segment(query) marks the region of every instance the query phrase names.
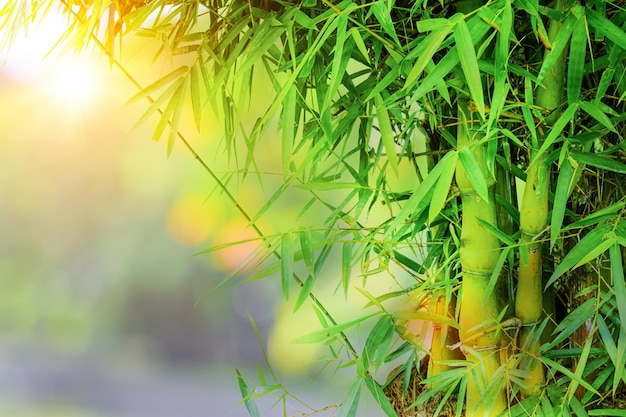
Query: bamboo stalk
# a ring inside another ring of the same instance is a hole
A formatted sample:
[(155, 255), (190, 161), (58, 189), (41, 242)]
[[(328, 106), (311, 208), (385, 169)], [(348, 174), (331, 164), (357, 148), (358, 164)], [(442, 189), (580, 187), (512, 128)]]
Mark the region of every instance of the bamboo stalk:
[[(547, 228), (549, 207), (548, 200), (550, 186), (549, 171), (545, 156), (548, 152), (536, 158), (535, 153), (543, 143), (541, 139), (533, 151), (533, 161), (527, 171), (527, 179), (520, 211), (520, 226), (521, 230), (520, 251), (525, 251), (520, 257), (517, 294), (516, 299), (516, 315), (522, 322), (519, 344), (528, 356), (522, 360), (520, 367), (530, 374), (524, 381), (529, 385), (521, 388), (522, 396), (528, 396), (538, 392), (545, 383), (545, 374), (542, 364), (536, 359), (540, 343), (533, 330), (542, 318), (543, 311), (542, 252), (542, 243), (539, 235)], [(549, 112), (545, 122), (549, 129), (559, 116), (558, 109), (562, 102), (564, 88), (566, 51), (564, 51), (542, 82), (542, 86), (538, 87), (535, 104)], [(551, 21), (548, 32), (550, 43), (554, 40), (560, 29), (561, 24), (555, 21)], [(555, 7), (560, 10), (563, 6), (563, 2), (558, 0)], [(544, 57), (550, 52), (546, 50)]]
[[(469, 135), (470, 124), (464, 123), (459, 126), (457, 133), (457, 143), (459, 152), (469, 145), (489, 190), (489, 201), (480, 198), (461, 163), (457, 165), (456, 182), (460, 192), (463, 208), (460, 255), (462, 271), (462, 286), (460, 312), (460, 340), (467, 359), (475, 364), (468, 374), (466, 405), (466, 416), (495, 416), (507, 408), (506, 394), (502, 388), (498, 388), (492, 403), (484, 400), (486, 386), (500, 366), (499, 350), (500, 334), (496, 330), (481, 332), (485, 327), (491, 327), (496, 321), (501, 307), (495, 291), (483, 302), (490, 277), (497, 263), (500, 253), (500, 242), (478, 220), (479, 218), (495, 226), (497, 222), (494, 187), (495, 181), (487, 167), (484, 145), (479, 143), (481, 134)], [(458, 108), (460, 121), (472, 120), (467, 102), (459, 100)]]
[[(459, 343), (459, 337), (457, 329), (441, 323), (434, 322), (432, 340), (428, 365), (428, 377), (436, 375), (449, 370), (451, 368), (441, 361), (456, 360), (462, 359), (461, 352), (457, 349), (451, 348)], [(455, 318), (456, 300), (455, 294), (448, 294), (449, 298), (444, 289), (437, 289), (432, 292), (429, 308), (434, 314), (444, 316), (451, 318)], [(445, 277), (444, 271), (440, 270), (433, 278), (433, 282), (441, 282)], [(435, 388), (438, 383), (431, 383), (429, 388)]]

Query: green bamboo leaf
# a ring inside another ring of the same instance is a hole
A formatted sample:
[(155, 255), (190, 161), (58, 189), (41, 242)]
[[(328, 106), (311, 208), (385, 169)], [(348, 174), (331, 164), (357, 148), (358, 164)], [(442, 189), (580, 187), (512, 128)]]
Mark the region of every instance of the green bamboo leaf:
[(517, 247), (517, 242), (512, 238), (505, 233), (500, 230), (492, 224), (478, 217), (475, 219), (485, 228), (492, 234), (496, 237), (503, 243), (509, 247)]
[(189, 69), (187, 66), (182, 66), (164, 76), (158, 80), (143, 89), (136, 94), (127, 101), (127, 104), (130, 104), (139, 100), (144, 99), (151, 96), (157, 91), (169, 84), (173, 82), (181, 82), (181, 78), (188, 73)]
[(384, 32), (388, 34), (395, 42), (398, 46), (401, 44), (395, 30), (395, 26), (393, 20), (391, 16), (391, 9), (387, 5), (387, 1), (383, 0), (379, 0), (371, 4), (370, 9), (374, 14)]
[(465, 20), (461, 20), (456, 23), (453, 33), (460, 61), (470, 95), (476, 106), (483, 120), (485, 120), (485, 111), (483, 90), (481, 77), (473, 41), (469, 29)]
[(373, 397), (375, 401), (386, 416), (391, 417), (398, 417), (398, 416), (388, 398), (381, 388), (379, 384), (375, 381), (371, 375), (366, 375), (363, 380), (365, 385), (368, 389)]
[(313, 181), (306, 183), (297, 185), (297, 187), (309, 190), (320, 191), (340, 190), (361, 189), (370, 189), (368, 186), (361, 184), (353, 182), (341, 181)]
[(622, 29), (606, 18), (592, 9), (586, 7), (585, 12), (587, 21), (589, 25), (593, 26), (596, 32), (603, 34), (617, 45), (626, 45), (626, 33)]
[(486, 201), (489, 201), (488, 190), (487, 184), (484, 176), (470, 147), (465, 146), (459, 153), (459, 159), (470, 181), (479, 197)]
[(289, 168), (292, 161), (296, 123), (297, 92), (295, 84), (289, 88), (289, 91), (285, 97), (284, 102), (281, 120), (282, 124), (281, 128), (282, 134), (281, 152), (282, 156), (282, 166), (283, 178), (286, 178), (289, 172)]
[(616, 214), (621, 211), (626, 207), (626, 201), (620, 201), (602, 209), (598, 210), (594, 212), (582, 219), (576, 222), (569, 225), (567, 229), (574, 229), (587, 226), (598, 223), (605, 220), (612, 219), (616, 219)]
[(362, 56), (364, 57), (367, 62), (370, 62), (369, 52), (368, 54), (367, 48), (358, 28), (353, 26), (350, 30), (350, 34)]
[(315, 331), (303, 336), (296, 338), (292, 343), (304, 344), (317, 343), (322, 342), (335, 337), (346, 330), (353, 327), (370, 318), (379, 313), (369, 314), (370, 315), (363, 316), (351, 321), (326, 327), (320, 330)]
[(412, 310), (408, 311), (395, 312), (395, 316), (397, 319), (414, 320), (422, 320), (420, 321), (439, 323), (458, 329), (460, 325), (454, 320), (449, 317), (431, 312), (423, 310)]
[(452, 28), (448, 21), (447, 26), (431, 33), (421, 42), (417, 48), (423, 49), (408, 75), (405, 82), (404, 87), (409, 88), (413, 86), (420, 77), (426, 66), (430, 61), (452, 29)]
[(569, 377), (573, 381), (575, 381), (589, 391), (597, 395), (600, 395), (596, 389), (590, 384), (582, 378), (578, 377), (570, 370), (557, 362), (551, 360), (546, 357), (540, 357), (539, 360), (544, 363), (547, 367), (558, 371)]
[(578, 101), (580, 96), (581, 91), (585, 60), (587, 41), (587, 29), (584, 19), (578, 19), (574, 25), (569, 48), (569, 59), (567, 71), (567, 98), (570, 105)]
[[(153, 132), (152, 140), (159, 141), (163, 134), (173, 114), (176, 109), (177, 103), (177, 96), (180, 92), (180, 83), (171, 96), (167, 105), (160, 113), (160, 118)], [(168, 152), (169, 150), (169, 143), (168, 145)]]
[(615, 126), (607, 115), (603, 110), (599, 103), (592, 102), (584, 101), (579, 104), (583, 110), (604, 126), (613, 132), (617, 133)]
[(385, 149), (390, 166), (395, 174), (398, 175), (398, 157), (391, 123), (387, 109), (381, 96), (377, 94), (375, 98), (376, 114), (378, 119), (382, 143)]
[(606, 235), (612, 231), (612, 225), (608, 223), (605, 223), (592, 230), (579, 241), (570, 252), (566, 255), (558, 266), (554, 271), (547, 283), (546, 286), (550, 285), (566, 272), (575, 267), (575, 265), (579, 265), (581, 260), (588, 258), (588, 254), (602, 245), (606, 245), (607, 240)]
[(428, 19), (421, 20), (417, 22), (417, 28), (419, 32), (425, 32), (438, 31), (444, 29), (451, 30), (452, 26), (449, 20), (445, 18), (432, 18)]
[(429, 224), (432, 224), (443, 208), (450, 194), (450, 189), (454, 176), (458, 158), (458, 154), (455, 152), (452, 157), (449, 157), (438, 180), (434, 190), (433, 197), (430, 203), (429, 210)]
[(450, 151), (443, 157), (412, 193), (408, 200), (405, 202), (400, 211), (395, 217), (385, 232), (385, 238), (390, 238), (394, 230), (404, 223), (410, 215), (417, 215), (428, 206), (431, 201), (427, 199), (432, 195), (432, 190), (442, 173), (447, 163), (450, 158), (456, 158), (454, 151)]
[(342, 273), (342, 285), (346, 299), (347, 299), (351, 274), (352, 264), (352, 255), (353, 241), (347, 241), (343, 243), (342, 250), (342, 265), (341, 269)]
[[(585, 370), (594, 338), (589, 336), (586, 340), (582, 350), (581, 355), (578, 359), (574, 375), (580, 380), (582, 379), (584, 370)], [(571, 384), (568, 389), (567, 400), (569, 403), (574, 395), (579, 385), (577, 380), (573, 380)]]
[(564, 129), (569, 123), (573, 121), (575, 114), (579, 107), (578, 102), (569, 106), (561, 115), (554, 125), (550, 130), (542, 145), (531, 163), (536, 163), (536, 160), (546, 152), (557, 140), (560, 136)]
[(613, 382), (612, 392), (613, 396), (615, 396), (620, 385), (620, 382), (623, 381), (626, 383), (626, 330), (624, 330), (624, 325), (622, 320), (622, 326), (619, 332), (617, 348), (617, 353), (616, 360), (614, 364), (615, 368)]
[(336, 30), (336, 38), (335, 45), (331, 67), (330, 78), (324, 100), (320, 110), (321, 113), (325, 112), (329, 107), (338, 90), (338, 88), (344, 76), (346, 68), (350, 59), (351, 53), (344, 54), (344, 47), (346, 46), (347, 32), (348, 32), (347, 25), (349, 14), (356, 6), (352, 4), (339, 14), (338, 18), (338, 22)]
[(293, 311), (294, 313), (297, 312), (304, 303), (308, 298), (310, 294), (314, 284), (315, 280), (313, 276), (309, 275), (305, 281), (300, 291), (295, 303)]
[(342, 404), (337, 413), (337, 417), (355, 417), (357, 412), (360, 395), (362, 387), (362, 379), (359, 378), (355, 379), (348, 392), (347, 397), (343, 400)]
[(592, 248), (588, 248), (589, 250), (571, 269), (575, 269), (597, 258), (601, 255), (614, 244), (617, 242), (615, 236), (611, 237), (606, 237), (610, 234), (607, 234), (599, 245)]
[(389, 315), (383, 315), (371, 330), (366, 341), (362, 355), (373, 366), (373, 370), (375, 370), (382, 366), (384, 362), (395, 333), (395, 326)]
[(158, 112), (161, 112), (161, 107), (169, 100), (170, 100), (174, 93), (180, 86), (183, 80), (181, 77), (180, 79), (173, 83), (166, 89), (155, 99), (151, 103), (149, 107), (135, 123), (131, 129), (134, 130), (144, 123), (153, 115)]
[(294, 273), (294, 258), (293, 237), (293, 233), (291, 231), (284, 233), (281, 239), (281, 257), (280, 261), (281, 269), (281, 279), (283, 295), (287, 301), (289, 294), (289, 285)]
[(613, 283), (613, 289), (615, 293), (616, 301), (621, 324), (621, 332), (626, 333), (626, 284), (624, 279), (623, 260), (620, 247), (617, 243), (610, 247), (610, 251), (611, 272)]
[(537, 77), (539, 84), (552, 68), (560, 57), (568, 43), (574, 27), (578, 19), (572, 14), (570, 14), (563, 23), (557, 35), (552, 44), (552, 48), (545, 58), (544, 58), (542, 66)]
[(626, 165), (604, 156), (576, 150), (572, 150), (570, 153), (573, 159), (578, 163), (593, 166), (601, 169), (618, 173), (622, 174), (626, 174)]
[[(574, 179), (574, 170), (568, 158), (565, 158), (561, 164), (556, 185), (553, 209), (551, 218), (550, 241), (550, 247), (553, 248), (557, 238), (560, 234), (571, 189), (571, 186)], [(567, 147), (563, 147), (564, 151)]]
[(512, 250), (512, 247), (505, 247), (501, 252), (497, 262), (493, 270), (484, 294), (482, 302), (483, 304), (487, 303), (487, 302), (500, 278), (500, 274), (509, 255)]
[(241, 374), (237, 368), (236, 371), (240, 392), (242, 396), (244, 404), (250, 416), (255, 417), (260, 417), (258, 408), (255, 403), (251, 398), (251, 394), (248, 389), (246, 382)]
[(172, 104), (174, 107), (171, 114), (170, 130), (168, 138), (167, 151), (167, 155), (170, 156), (174, 146), (176, 137), (178, 136), (179, 129), (185, 97), (185, 93), (188, 87), (189, 81), (189, 77), (185, 77), (184, 80), (179, 89), (176, 90), (172, 98)]
[(626, 410), (606, 409), (590, 409), (592, 410), (588, 410), (589, 417), (590, 416), (613, 417), (626, 417)]
[(299, 237), (300, 245), (302, 253), (302, 257), (306, 266), (310, 272), (313, 272), (315, 262), (314, 253), (314, 247), (313, 242), (312, 233), (310, 228), (306, 228), (299, 232)]
[(203, 89), (200, 78), (198, 67), (194, 65), (190, 67), (190, 94), (193, 113), (195, 124), (199, 132), (201, 123), (202, 105), (202, 101), (200, 93)]

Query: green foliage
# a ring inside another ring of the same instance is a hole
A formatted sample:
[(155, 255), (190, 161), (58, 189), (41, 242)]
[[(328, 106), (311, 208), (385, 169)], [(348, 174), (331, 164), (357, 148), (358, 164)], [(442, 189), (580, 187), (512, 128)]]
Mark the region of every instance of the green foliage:
[[(323, 328), (296, 340), (302, 343), (326, 343), (338, 364), (356, 366), (356, 375), (338, 415), (355, 416), (364, 385), (386, 415), (400, 414), (381, 387), (387, 382), (380, 372), (391, 360), (406, 359), (404, 371), (410, 374), (420, 342), (406, 333), (405, 322), (390, 301), (426, 300), (443, 286), (449, 299), (462, 288), (459, 252), (463, 210), (453, 173), (461, 165), (480, 200), (490, 201), (489, 176), (512, 185), (512, 195), (495, 195), (495, 204), (520, 226), (517, 189), (524, 186), (529, 165), (545, 162), (547, 174), (536, 181), (549, 192), (550, 229), (534, 235), (482, 221), (485, 236), (495, 236), (504, 248), (487, 283), (487, 293), (497, 293), (502, 304), (514, 304), (513, 295), (501, 295), (500, 287), (513, 287), (520, 261), (527, 262), (528, 245), (538, 245), (546, 284), (563, 302), (547, 314), (555, 326), (552, 335), (546, 328), (539, 353), (517, 344), (517, 334), (509, 334), (514, 317), (493, 317), (493, 331), (504, 334), (500, 368), (492, 376), (472, 362), (450, 361), (450, 370), (421, 382), (438, 384), (413, 400), (416, 407), (433, 398), (465, 398), (469, 372), (480, 381), (481, 405), (491, 406), (499, 388), (506, 387), (511, 415), (624, 415), (606, 399), (624, 392), (626, 353), (626, 291), (623, 271), (626, 230), (624, 223), (624, 154), (626, 13), (617, 3), (564, 1), (561, 8), (527, 0), (497, 0), (480, 4), (463, 14), (449, 2), (269, 1), (62, 1), (61, 8), (70, 18), (62, 44), (80, 51), (92, 43), (118, 63), (114, 40), (122, 35), (118, 26), (159, 43), (158, 57), (175, 63), (172, 71), (144, 87), (130, 101), (148, 97), (150, 104), (140, 123), (157, 116), (154, 140), (167, 133), (169, 153), (179, 140), (192, 152), (265, 243), (263, 262), (274, 256), (277, 265), (263, 265), (252, 279), (280, 273), (283, 296), (291, 296), (294, 281), (298, 285), (296, 310), (311, 298)], [(258, 171), (266, 140), (279, 128), (280, 168), (271, 167), (283, 180), (253, 215), (249, 215), (179, 132), (182, 115), (189, 104), (196, 127), (202, 126), (207, 104), (224, 122), (224, 148), (241, 172)], [(358, 274), (365, 283), (382, 275), (389, 277), (390, 292), (376, 296), (362, 289), (374, 311), (338, 324), (315, 294), (322, 275), (330, 276), (346, 298)], [(300, 215), (325, 213), (313, 222), (283, 229), (278, 236), (265, 236), (256, 224), (295, 187), (310, 197)], [(0, 25), (13, 33), (36, 13), (40, 2), (25, 0), (3, 7)], [(529, 372), (517, 366), (534, 354), (547, 371), (546, 386), (523, 399), (516, 396)], [(353, 330), (376, 316), (360, 354), (353, 346)], [(257, 414), (250, 388), (238, 373), (244, 403), (251, 415)], [(269, 85), (271, 97), (262, 109), (250, 104), (255, 95), (268, 93), (259, 84)], [(433, 283), (430, 277), (443, 268), (451, 279)], [(553, 79), (564, 56), (566, 68), (561, 81)], [(485, 168), (475, 158), (476, 149), (485, 152)], [(460, 130), (468, 137), (467, 143), (455, 143)], [(411, 316), (436, 322), (432, 313)], [(535, 329), (530, 338), (538, 342), (543, 333)], [(458, 320), (458, 310), (441, 322)], [(565, 84), (565, 91), (553, 91), (558, 82)], [(336, 252), (340, 267), (329, 264)], [(470, 112), (456, 113), (461, 102)], [(106, 13), (114, 17), (103, 29)], [(537, 100), (541, 90), (553, 92)]]

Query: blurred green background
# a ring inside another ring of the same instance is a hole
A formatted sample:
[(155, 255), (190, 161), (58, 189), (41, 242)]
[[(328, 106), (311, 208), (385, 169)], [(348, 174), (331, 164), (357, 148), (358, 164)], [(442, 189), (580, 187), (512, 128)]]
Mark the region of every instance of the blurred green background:
[[(240, 399), (234, 367), (242, 369), (254, 385), (257, 364), (263, 363), (262, 351), (246, 315), (250, 311), (264, 340), (272, 338), (271, 355), (282, 358), (285, 373), (301, 374), (294, 387), (300, 387), (309, 405), (322, 407), (341, 400), (341, 381), (306, 385), (307, 371), (319, 352), (317, 347), (291, 346), (288, 341), (309, 331), (298, 316), (286, 315), (288, 323), (271, 330), (281, 299), (277, 280), (263, 280), (241, 285), (242, 277), (210, 297), (208, 293), (254, 249), (254, 243), (196, 257), (190, 255), (210, 246), (253, 236), (242, 218), (215, 189), (215, 185), (188, 152), (179, 145), (168, 159), (164, 144), (150, 141), (155, 121), (133, 128), (148, 103), (124, 104), (137, 90), (119, 71), (110, 71), (108, 61), (95, 54), (51, 56), (42, 61), (62, 29), (53, 19), (34, 28), (26, 39), (18, 38), (0, 69), (0, 316), (0, 416), (108, 416), (149, 417), (246, 416), (245, 408), (237, 406)], [(208, 120), (199, 134), (188, 119), (181, 129), (215, 170), (226, 169), (226, 153), (217, 146), (221, 122)], [(152, 54), (143, 42), (129, 40), (123, 49), (129, 67), (141, 80), (151, 80), (167, 70), (166, 66), (151, 63)], [(259, 206), (265, 197), (255, 180), (232, 187), (241, 203)], [(284, 223), (285, 216), (295, 216), (300, 207), (278, 204), (276, 224)], [(259, 400), (263, 415), (282, 415), (281, 409), (273, 409), (272, 397)], [(296, 415), (313, 410), (296, 401), (290, 413)], [(261, 224), (270, 234), (274, 227), (270, 221)]]

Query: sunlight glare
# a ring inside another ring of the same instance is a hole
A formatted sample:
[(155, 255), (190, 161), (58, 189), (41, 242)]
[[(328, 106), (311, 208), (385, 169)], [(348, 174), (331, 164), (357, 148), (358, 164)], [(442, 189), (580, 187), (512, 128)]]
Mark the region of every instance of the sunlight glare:
[(57, 100), (61, 103), (72, 106), (85, 105), (95, 100), (100, 91), (97, 73), (97, 69), (87, 62), (67, 60), (68, 61), (60, 61), (55, 64), (45, 82), (48, 88), (48, 92)]

